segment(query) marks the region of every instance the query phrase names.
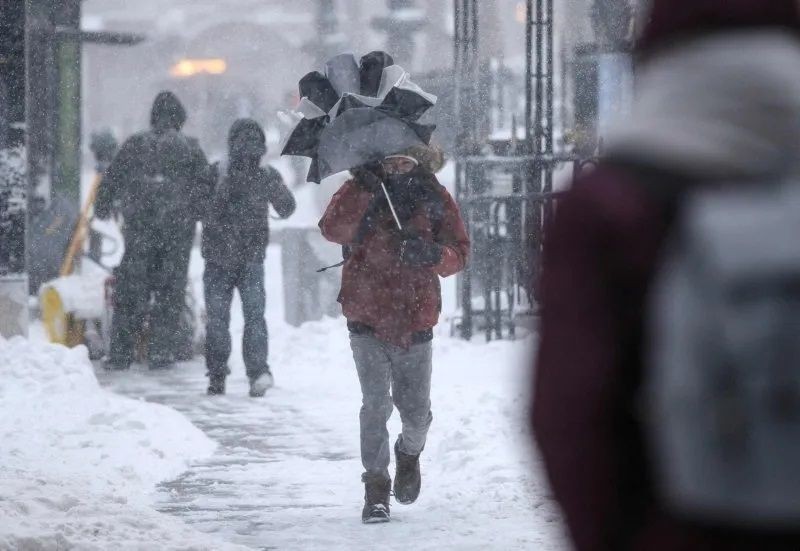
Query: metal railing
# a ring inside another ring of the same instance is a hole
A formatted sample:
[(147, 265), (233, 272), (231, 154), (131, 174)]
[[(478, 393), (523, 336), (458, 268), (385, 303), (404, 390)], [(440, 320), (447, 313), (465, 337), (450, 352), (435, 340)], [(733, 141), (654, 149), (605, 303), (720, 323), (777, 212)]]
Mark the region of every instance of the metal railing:
[(459, 123), (456, 151), (456, 195), (472, 240), (472, 260), (459, 280), (461, 313), (456, 326), (462, 337), (470, 339), (476, 331), (483, 331), (488, 340), (515, 336), (521, 316), (536, 314), (537, 282), (546, 221), (553, 215), (559, 194), (552, 188), (557, 171), (580, 171), (585, 163), (573, 154), (556, 152), (554, 146), (554, 15), (553, 0), (527, 0), (526, 31), (525, 109), (522, 138), (518, 136), (516, 120), (512, 124), (510, 139), (491, 142), (487, 128), (487, 116), (493, 107), (490, 103), (497, 94), (480, 94), (476, 88), (482, 68), (479, 45), (480, 29), (477, 0), (456, 0), (455, 12), (456, 117)]

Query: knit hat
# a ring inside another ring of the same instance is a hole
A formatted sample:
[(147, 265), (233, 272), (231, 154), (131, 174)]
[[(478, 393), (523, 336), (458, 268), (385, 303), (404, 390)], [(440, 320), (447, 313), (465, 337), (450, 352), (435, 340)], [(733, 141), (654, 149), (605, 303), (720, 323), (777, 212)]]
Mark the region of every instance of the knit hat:
[(754, 29), (769, 27), (786, 28), (795, 32), (800, 31), (800, 5), (797, 0), (651, 0), (649, 16), (637, 46), (639, 53), (647, 55), (654, 51), (689, 38), (710, 33), (729, 30)]

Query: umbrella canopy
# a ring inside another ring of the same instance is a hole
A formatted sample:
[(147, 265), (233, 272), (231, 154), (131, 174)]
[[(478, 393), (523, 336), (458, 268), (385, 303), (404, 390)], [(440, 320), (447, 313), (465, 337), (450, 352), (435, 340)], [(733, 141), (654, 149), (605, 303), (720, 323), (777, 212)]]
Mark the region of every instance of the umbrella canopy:
[(368, 107), (354, 107), (344, 112), (331, 122), (321, 133), (317, 150), (319, 172), (317, 176), (321, 179), (352, 168), (381, 160), (388, 156), (415, 146), (427, 144), (430, 140), (434, 127), (406, 121), (387, 111)]
[(427, 144), (435, 127), (422, 125), (416, 121), (437, 102), (436, 96), (427, 93), (411, 81), (409, 74), (401, 67), (394, 65), (392, 57), (384, 52), (370, 52), (357, 63), (351, 54), (335, 56), (325, 65), (325, 73), (311, 72), (300, 80), (301, 102), (293, 116), (297, 123), (283, 146), (282, 154), (304, 156), (313, 159), (307, 180), (317, 182), (330, 175), (374, 161), (416, 145)]

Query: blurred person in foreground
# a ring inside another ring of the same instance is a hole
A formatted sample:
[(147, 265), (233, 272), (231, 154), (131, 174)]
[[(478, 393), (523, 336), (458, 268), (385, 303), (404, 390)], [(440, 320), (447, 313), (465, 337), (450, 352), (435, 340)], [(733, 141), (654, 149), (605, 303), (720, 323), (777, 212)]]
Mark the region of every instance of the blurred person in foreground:
[(536, 368), (532, 423), (554, 494), (561, 506), (576, 550), (606, 550), (679, 551), (800, 549), (800, 526), (777, 525), (773, 527), (679, 514), (664, 504), (655, 473), (659, 458), (651, 454), (643, 382), (654, 367), (649, 361), (648, 300), (665, 249), (668, 233), (675, 227), (684, 194), (701, 184), (722, 188), (738, 181), (760, 184), (800, 177), (800, 18), (795, 0), (656, 0), (639, 45), (638, 90), (629, 122), (610, 137), (607, 155), (596, 171), (580, 178), (560, 203), (553, 224), (548, 228), (544, 263), (541, 340)]
[[(394, 499), (403, 504), (414, 503), (422, 486), (419, 462), (432, 420), (430, 399), (433, 327), (437, 324), (441, 305), (439, 278), (454, 275), (465, 267), (469, 251), (469, 240), (457, 206), (450, 195), (433, 175), (442, 165), (441, 153), (429, 147), (417, 147), (369, 166), (353, 170), (353, 176), (333, 197), (319, 224), (325, 238), (344, 247), (345, 259), (339, 300), (348, 323), (351, 346), (362, 391), (360, 432), (365, 500), (361, 518), (364, 523), (388, 522), (390, 518), (390, 441), (386, 425), (395, 405), (401, 414), (402, 430), (394, 445), (396, 468), (394, 482)], [(403, 230), (398, 229), (380, 182), (385, 183)]]
[(180, 132), (186, 120), (186, 111), (176, 96), (167, 90), (158, 94), (151, 109), (150, 129), (136, 134), (126, 140), (108, 168), (102, 180), (95, 205), (95, 215), (102, 219), (110, 217), (113, 211), (121, 212), (124, 219), (123, 233), (125, 250), (121, 263), (115, 271), (116, 282), (110, 348), (105, 365), (110, 370), (127, 370), (134, 359), (135, 337), (140, 330), (153, 294), (153, 304), (150, 310), (148, 360), (150, 369), (164, 369), (174, 365), (181, 313), (184, 306), (190, 256), (196, 225), (210, 194), (209, 164), (197, 141)]
[(238, 289), (244, 315), (243, 354), (251, 397), (262, 397), (273, 384), (273, 377), (268, 362), (268, 334), (265, 316), (264, 262), (269, 239), (269, 212), (271, 204), (282, 218), (288, 218), (296, 208), (295, 199), (284, 183), (280, 173), (272, 167), (261, 167), (261, 161), (267, 150), (264, 130), (252, 119), (239, 119), (233, 123), (228, 136), (229, 154), (226, 167), (220, 176), (207, 213), (203, 220), (202, 253), (205, 260), (204, 287), (207, 316), (206, 335), (206, 363), (209, 380), (208, 395), (224, 395), (226, 377), (230, 373), (227, 363), (231, 352), (230, 313), (234, 289)]

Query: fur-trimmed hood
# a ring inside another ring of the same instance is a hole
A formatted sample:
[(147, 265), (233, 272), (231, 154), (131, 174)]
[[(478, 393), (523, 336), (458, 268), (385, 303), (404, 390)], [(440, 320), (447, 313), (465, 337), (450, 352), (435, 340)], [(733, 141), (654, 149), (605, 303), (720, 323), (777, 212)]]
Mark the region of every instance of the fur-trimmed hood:
[(438, 144), (433, 143), (426, 146), (421, 145), (412, 147), (400, 153), (400, 154), (412, 157), (418, 161), (420, 168), (432, 174), (436, 174), (443, 168), (446, 163), (446, 157), (444, 151)]

